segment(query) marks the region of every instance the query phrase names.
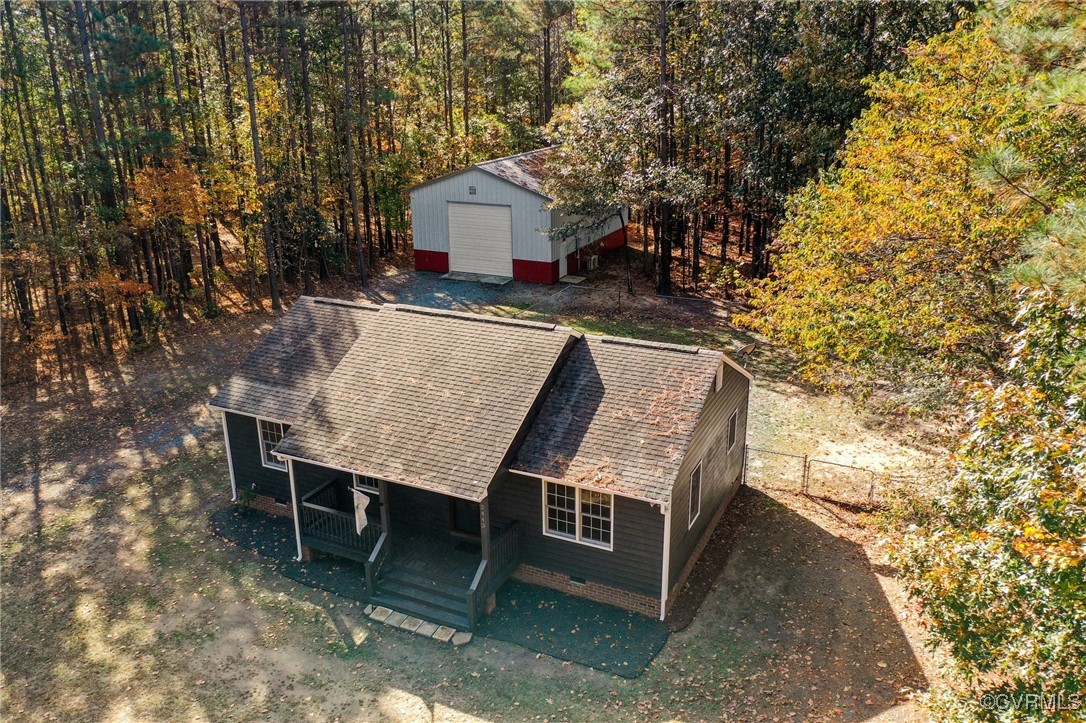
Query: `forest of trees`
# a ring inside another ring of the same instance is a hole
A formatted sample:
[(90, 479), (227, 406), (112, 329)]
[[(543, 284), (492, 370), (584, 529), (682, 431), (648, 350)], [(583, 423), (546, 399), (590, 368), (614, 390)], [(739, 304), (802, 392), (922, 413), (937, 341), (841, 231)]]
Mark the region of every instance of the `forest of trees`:
[[(905, 44), (951, 28), (968, 6), (863, 0), (841, 3), (743, 2), (719, 4), (672, 2), (573, 3), (562, 0), (495, 2), (396, 0), (360, 3), (5, 1), (3, 5), (2, 210), (4, 303), (24, 342), (49, 338), (68, 350), (140, 348), (188, 316), (219, 314), (223, 290), (234, 284), (250, 308), (281, 308), (280, 294), (310, 291), (321, 280), (340, 278), (363, 285), (372, 266), (388, 262), (411, 243), (405, 190), (412, 184), (482, 159), (561, 142), (555, 176), (570, 181), (554, 191), (560, 205), (579, 208), (628, 205), (653, 242), (644, 267), (661, 293), (672, 293), (672, 279), (694, 289), (715, 257), (713, 272), (745, 262), (749, 276), (762, 277), (771, 269), (770, 250), (788, 193), (833, 164), (850, 124), (866, 106), (866, 77), (902, 66)], [(227, 274), (231, 248), (238, 249), (240, 273)]]
[(1086, 688), (1086, 70), (1086, 6), (1079, 0), (930, 4), (895, 0), (709, 2), (632, 0), (621, 2), (415, 0), (246, 2), (3, 0), (0, 218), (4, 343), (69, 355), (144, 349), (193, 316), (217, 317), (227, 295), (256, 311), (330, 281), (362, 286), (375, 267), (406, 263), (411, 242), (407, 187), (483, 159), (555, 144), (549, 189), (559, 210), (595, 220), (629, 207), (644, 244), (640, 267), (661, 294), (685, 293), (744, 274), (752, 282), (750, 324), (794, 353), (799, 373), (822, 387), (879, 392), (913, 414), (960, 409), (961, 444), (946, 459), (946, 475), (902, 496), (889, 513), (900, 571), (932, 634), (961, 675), (929, 702), (940, 719), (996, 718), (978, 707), (981, 692), (1081, 695)]
[[(755, 294), (754, 324), (796, 353), (802, 374), (824, 386), (882, 390), (916, 414), (965, 410), (954, 429), (962, 434), (944, 459), (946, 471), (901, 496), (890, 513), (900, 571), (933, 639), (953, 662), (951, 684), (934, 690), (928, 702), (936, 720), (1080, 720), (1086, 683), (1086, 189), (1086, 3), (1053, 1), (998, 4), (913, 50), (903, 70), (881, 75), (871, 86), (871, 106), (854, 125), (836, 168), (792, 197), (779, 241), (784, 249), (776, 272)], [(1046, 696), (1044, 705), (985, 707), (984, 700), (1021, 701), (1023, 695)]]

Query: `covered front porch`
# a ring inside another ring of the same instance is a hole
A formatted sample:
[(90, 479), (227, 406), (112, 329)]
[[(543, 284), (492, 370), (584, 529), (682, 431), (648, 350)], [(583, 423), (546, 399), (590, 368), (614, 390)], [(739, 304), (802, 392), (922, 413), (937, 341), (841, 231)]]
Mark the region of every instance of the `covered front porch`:
[[(366, 586), (372, 602), (430, 621), (470, 630), (487, 611), (488, 602), (520, 563), (519, 530), (515, 521), (491, 519), (486, 498), (477, 503), (413, 487), (356, 477), (346, 473), (333, 473), (298, 496), (295, 510), (299, 540), (304, 549), (352, 559), (364, 565)], [(367, 523), (360, 535), (356, 530), (353, 489), (360, 489), (371, 499), (366, 509)]]

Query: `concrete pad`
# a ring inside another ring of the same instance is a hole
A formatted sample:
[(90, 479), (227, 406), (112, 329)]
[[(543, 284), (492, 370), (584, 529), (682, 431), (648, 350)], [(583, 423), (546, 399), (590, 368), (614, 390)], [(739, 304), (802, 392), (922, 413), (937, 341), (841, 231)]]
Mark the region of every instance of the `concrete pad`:
[(472, 639), (472, 633), (468, 632), (458, 632), (452, 636), (451, 642), (455, 646), (460, 646), (469, 643)]
[(433, 639), (443, 642), (449, 642), (456, 633), (456, 630), (445, 626), (440, 626), (432, 635)]
[(399, 612), (393, 612), (383, 621), (388, 625), (399, 627), (407, 618), (406, 614)]
[(425, 637), (432, 637), (439, 627), (435, 624), (424, 621), (414, 632), (419, 635)]
[(408, 616), (399, 626), (400, 628), (408, 631), (415, 632), (419, 628), (423, 621), (417, 618)]
[(463, 272), (450, 272), (440, 277), (442, 279), (458, 281), (467, 281), (500, 286), (509, 283), (513, 279), (510, 277), (500, 276)]
[(376, 608), (369, 614), (372, 619), (379, 621), (384, 621), (392, 614), (392, 610), (382, 606)]
[(572, 284), (579, 284), (586, 280), (586, 277), (574, 275), (567, 275), (560, 278), (559, 282), (563, 283)]

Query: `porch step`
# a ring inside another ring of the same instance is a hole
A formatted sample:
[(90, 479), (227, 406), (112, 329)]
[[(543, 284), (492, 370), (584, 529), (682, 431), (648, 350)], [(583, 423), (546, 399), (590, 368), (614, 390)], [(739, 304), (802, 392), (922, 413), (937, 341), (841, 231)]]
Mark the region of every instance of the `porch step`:
[(386, 607), (424, 619), (463, 629), (469, 628), (466, 594), (467, 588), (435, 580), (401, 567), (388, 565), (378, 579), (376, 594), (371, 596), (371, 600)]
[(405, 597), (379, 588), (379, 592), (369, 597), (372, 603), (428, 621), (463, 630), (470, 630), (471, 626), (467, 618), (466, 609), (461, 613), (457, 613), (445, 608), (431, 605), (413, 597)]
[(399, 587), (410, 588), (437, 595), (463, 601), (468, 585), (459, 586), (453, 583), (437, 580), (409, 569), (390, 564), (382, 571), (379, 579)]

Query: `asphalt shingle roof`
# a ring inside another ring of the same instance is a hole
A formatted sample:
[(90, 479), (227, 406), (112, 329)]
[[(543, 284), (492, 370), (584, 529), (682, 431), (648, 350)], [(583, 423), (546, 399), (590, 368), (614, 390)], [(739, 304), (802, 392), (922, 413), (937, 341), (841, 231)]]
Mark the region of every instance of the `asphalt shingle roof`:
[(557, 478), (665, 503), (670, 500), (673, 484), (703, 405), (724, 355), (716, 351), (586, 335), (572, 350), (510, 469)]
[(211, 406), (262, 418), (293, 424), (381, 307), (370, 304), (354, 304), (301, 296), (214, 397)]
[(578, 336), (567, 328), (470, 314), (385, 305), (329, 377), (276, 450), (285, 455), (470, 499), (482, 499), (565, 347)]

